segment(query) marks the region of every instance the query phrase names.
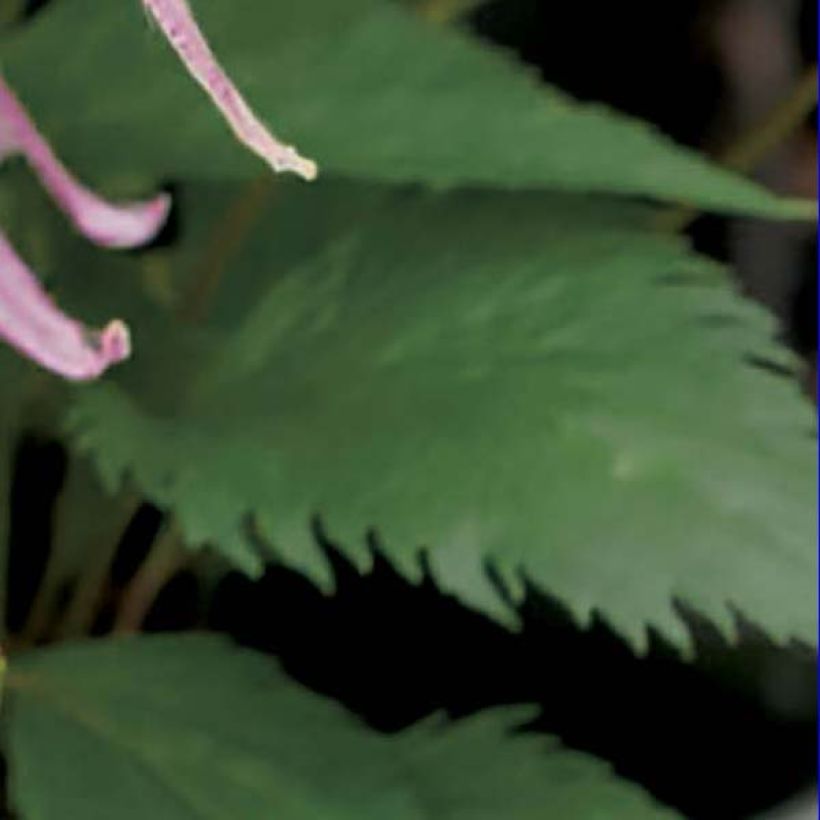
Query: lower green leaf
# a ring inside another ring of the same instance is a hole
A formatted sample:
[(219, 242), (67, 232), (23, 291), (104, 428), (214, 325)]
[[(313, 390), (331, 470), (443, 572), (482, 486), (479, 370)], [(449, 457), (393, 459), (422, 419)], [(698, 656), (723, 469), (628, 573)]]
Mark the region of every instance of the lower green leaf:
[(164, 636), (82, 644), (36, 652), (15, 662), (10, 673), (11, 699), (6, 733), (9, 742), (11, 799), (22, 820), (225, 820), (230, 817), (245, 820), (507, 820), (639, 820), (675, 816), (654, 803), (636, 787), (616, 778), (605, 764), (544, 737), (511, 735), (511, 729), (524, 717), (519, 710), (498, 710), (446, 727), (428, 723), (390, 738), (365, 728), (337, 706), (297, 686), (263, 655), (234, 648), (217, 638)]

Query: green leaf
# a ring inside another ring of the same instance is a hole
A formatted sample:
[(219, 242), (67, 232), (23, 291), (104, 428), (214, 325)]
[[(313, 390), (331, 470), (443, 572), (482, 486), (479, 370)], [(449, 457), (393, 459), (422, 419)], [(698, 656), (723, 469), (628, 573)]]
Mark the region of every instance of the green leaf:
[(544, 737), (514, 736), (509, 732), (523, 716), (520, 710), (498, 710), (446, 727), (427, 723), (390, 738), (366, 729), (339, 707), (299, 687), (262, 655), (234, 648), (215, 638), (165, 636), (69, 646), (28, 655), (12, 664), (9, 724), (11, 798), (23, 820), (164, 820), (241, 818), (245, 820), (455, 820), (640, 819), (674, 817), (633, 786), (614, 777), (605, 764)]
[[(647, 210), (565, 196), (396, 192), (325, 183), (313, 188), (285, 186), (259, 220), (259, 228), (233, 259), (208, 328), (161, 327), (156, 306), (140, 309), (138, 299), (102, 289), (113, 273), (75, 247), (65, 250), (86, 272), (74, 304), (89, 305), (89, 294), (106, 294), (133, 325), (137, 356), (107, 383), (76, 393), (70, 426), (78, 446), (91, 451), (112, 490), (127, 473), (155, 502), (174, 510), (191, 545), (210, 543), (252, 573), (262, 566), (246, 530), (249, 514), (278, 557), (327, 583), (329, 572), (309, 524), (319, 514), (329, 535), (362, 567), (371, 561), (365, 535), (374, 527), (387, 556), (409, 577), (420, 577), (419, 549), (427, 548), (432, 571), (444, 589), (504, 620), (511, 617), (483, 570), (488, 559), (517, 595), (521, 572), (566, 601), (581, 620), (597, 609), (638, 645), (649, 622), (684, 644), (688, 638), (671, 605), (678, 596), (730, 630), (734, 606), (778, 637), (815, 641), (815, 477), (812, 412), (794, 384), (750, 365), (748, 356), (790, 361), (771, 341), (771, 323), (761, 310), (737, 297), (712, 263), (692, 255), (680, 240), (647, 231)], [(198, 263), (225, 205), (216, 188), (193, 188), (180, 203), (189, 229), (186, 246), (165, 261), (184, 279)]]
[[(282, 135), (318, 161), (324, 173), (393, 182), (419, 181), (442, 187), (471, 185), (523, 189), (546, 188), (651, 196), (716, 210), (777, 217), (813, 217), (814, 203), (784, 201), (664, 138), (647, 126), (596, 105), (582, 105), (540, 82), (506, 55), (459, 32), (430, 26), (398, 5), (380, 0), (268, 0), (196, 0), (194, 5), (219, 54), (254, 104)], [(53, 141), (73, 165), (91, 179), (240, 178), (263, 174), (263, 167), (233, 142), (222, 122), (158, 34), (150, 29), (138, 1), (61, 0), (44, 11), (18, 36), (4, 43), (0, 52), (3, 69)], [(53, 71), (54, 54), (63, 54), (58, 72)]]

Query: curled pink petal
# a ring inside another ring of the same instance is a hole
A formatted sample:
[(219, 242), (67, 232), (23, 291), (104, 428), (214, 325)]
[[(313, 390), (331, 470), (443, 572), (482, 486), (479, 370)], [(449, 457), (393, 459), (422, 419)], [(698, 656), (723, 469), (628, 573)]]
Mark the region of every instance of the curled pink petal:
[(24, 354), (44, 367), (70, 380), (83, 381), (96, 378), (111, 365), (127, 358), (130, 354), (130, 341), (127, 327), (119, 320), (112, 321), (101, 331), (91, 330), (60, 311), (2, 233), (0, 233), (0, 337)]
[(85, 187), (71, 175), (58, 159), (4, 79), (0, 75), (0, 157), (13, 152), (24, 155), (44, 186), (80, 232), (98, 245), (114, 248), (126, 248), (141, 245), (153, 238), (165, 222), (170, 206), (170, 198), (164, 193), (149, 201), (116, 205), (106, 202)]
[(314, 179), (317, 174), (317, 165), (312, 161), (301, 157), (293, 147), (281, 144), (259, 120), (219, 64), (200, 29), (186, 0), (143, 0), (144, 6), (153, 17), (191, 74), (204, 89), (225, 118), (238, 140), (262, 158), (276, 171), (291, 171), (308, 180)]

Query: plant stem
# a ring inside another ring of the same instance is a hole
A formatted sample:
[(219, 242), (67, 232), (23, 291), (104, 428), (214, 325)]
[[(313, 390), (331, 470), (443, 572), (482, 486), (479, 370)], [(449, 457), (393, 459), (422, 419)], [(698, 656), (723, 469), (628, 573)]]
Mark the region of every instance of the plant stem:
[[(62, 486), (55, 510), (50, 549), (45, 569), (19, 639), (20, 645), (25, 646), (33, 645), (46, 636), (55, 614), (61, 589), (78, 580), (74, 577), (78, 572), (83, 579), (88, 573), (96, 573), (98, 565), (103, 564), (101, 571), (105, 571), (109, 552), (113, 555), (119, 530), (111, 532), (110, 522), (105, 513), (97, 513), (100, 529), (107, 540), (98, 546), (95, 542), (96, 530), (84, 534), (80, 543), (71, 532), (70, 519), (78, 511), (72, 508), (81, 501), (77, 496), (78, 487), (84, 487), (88, 477), (80, 461), (72, 458), (69, 462), (67, 477)], [(114, 498), (111, 507), (119, 521), (119, 512), (122, 505), (122, 498)], [(82, 560), (79, 569), (75, 568), (78, 560)]]
[(206, 318), (225, 272), (231, 259), (244, 242), (267, 202), (273, 189), (273, 181), (269, 173), (250, 181), (229, 205), (224, 214), (218, 221), (211, 240), (207, 245), (179, 312), (181, 318), (194, 322), (201, 322)]
[(58, 547), (52, 540), (51, 549), (47, 559), (44, 574), (39, 584), (19, 639), (19, 646), (34, 646), (40, 638), (44, 636), (54, 611), (58, 592), (64, 578), (60, 561), (56, 554)]
[(27, 0), (4, 0), (2, 7), (0, 7), (0, 27), (4, 27), (12, 24), (21, 19), (25, 11)]
[[(788, 96), (772, 109), (762, 121), (717, 156), (718, 162), (726, 167), (739, 172), (750, 172), (774, 149), (794, 132), (811, 112), (817, 102), (818, 73), (816, 64), (806, 71)], [(688, 207), (679, 207), (660, 215), (659, 224), (660, 229), (675, 232), (685, 229), (698, 214), (698, 210)]]
[(420, 15), (431, 22), (444, 25), (452, 22), (473, 8), (479, 5), (482, 0), (419, 0), (416, 7)]
[(138, 511), (141, 501), (137, 494), (130, 494), (121, 502), (122, 512), (114, 526), (103, 535), (95, 549), (91, 550), (82, 572), (75, 586), (64, 617), (58, 630), (59, 637), (66, 639), (76, 638), (88, 634), (93, 625), (94, 619), (101, 603), (104, 586), (108, 577), (121, 537)]
[(180, 535), (176, 521), (170, 520), (154, 543), (148, 556), (123, 593), (112, 630), (116, 635), (131, 634), (139, 631), (155, 600), (162, 588), (187, 561), (190, 555), (180, 543)]
[(722, 163), (728, 167), (738, 171), (750, 171), (775, 148), (796, 130), (811, 112), (817, 103), (817, 91), (818, 77), (817, 66), (811, 66), (799, 80), (788, 97), (781, 101), (758, 126), (744, 135), (724, 152), (720, 158)]

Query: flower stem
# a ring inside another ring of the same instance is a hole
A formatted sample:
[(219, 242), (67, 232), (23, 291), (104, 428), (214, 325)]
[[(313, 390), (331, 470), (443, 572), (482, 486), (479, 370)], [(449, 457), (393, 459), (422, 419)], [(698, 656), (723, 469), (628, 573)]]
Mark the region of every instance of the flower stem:
[(104, 587), (114, 560), (121, 537), (138, 511), (141, 501), (136, 494), (130, 493), (120, 503), (122, 512), (117, 516), (115, 524), (104, 532), (95, 548), (91, 550), (75, 586), (64, 617), (58, 628), (59, 637), (66, 639), (76, 638), (89, 633), (102, 600)]
[[(794, 132), (808, 116), (817, 103), (818, 72), (816, 65), (808, 69), (799, 80), (789, 95), (771, 110), (757, 126), (741, 136), (717, 157), (717, 162), (737, 172), (749, 173), (774, 149)], [(660, 229), (672, 232), (684, 230), (698, 215), (698, 210), (688, 207), (678, 207), (662, 214), (658, 222)]]
[(722, 163), (732, 169), (745, 172), (750, 171), (775, 148), (795, 131), (811, 112), (817, 103), (818, 74), (816, 65), (808, 69), (798, 81), (789, 95), (777, 105), (759, 125), (744, 135), (726, 150), (720, 158)]
[(176, 572), (184, 566), (190, 555), (182, 545), (179, 530), (175, 521), (171, 520), (153, 544), (148, 556), (123, 593), (112, 630), (117, 635), (132, 634), (139, 631), (160, 591)]
[(180, 308), (180, 317), (192, 322), (201, 322), (205, 320), (216, 295), (225, 272), (232, 258), (237, 252), (254, 226), (261, 212), (268, 201), (274, 186), (270, 175), (266, 174), (249, 182), (229, 205), (215, 227), (211, 241), (207, 244), (189, 289)]
[(4, 27), (12, 24), (18, 21), (22, 18), (26, 8), (27, 0), (5, 0), (0, 8), (0, 27)]
[(423, 17), (431, 22), (444, 25), (450, 23), (480, 4), (481, 0), (420, 0), (416, 5), (417, 12)]

